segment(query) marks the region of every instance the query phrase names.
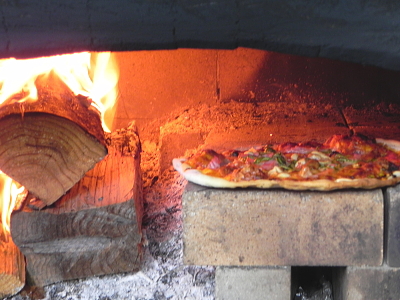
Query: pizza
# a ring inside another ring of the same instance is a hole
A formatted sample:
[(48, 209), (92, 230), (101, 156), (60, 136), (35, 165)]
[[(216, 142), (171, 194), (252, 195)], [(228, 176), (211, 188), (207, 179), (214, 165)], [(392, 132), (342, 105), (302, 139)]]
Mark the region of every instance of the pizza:
[(237, 188), (241, 187), (270, 188), (282, 188), (292, 190), (316, 190), (325, 191), (349, 188), (357, 188), (370, 189), (394, 185), (400, 182), (400, 141), (377, 139), (355, 134), (356, 135), (334, 135), (323, 143), (312, 141), (301, 143), (294, 143), (290, 142), (262, 146), (239, 150), (216, 151), (211, 149), (204, 149), (187, 158), (178, 158), (173, 160), (173, 165), (176, 170), (189, 181), (203, 186), (219, 188)]

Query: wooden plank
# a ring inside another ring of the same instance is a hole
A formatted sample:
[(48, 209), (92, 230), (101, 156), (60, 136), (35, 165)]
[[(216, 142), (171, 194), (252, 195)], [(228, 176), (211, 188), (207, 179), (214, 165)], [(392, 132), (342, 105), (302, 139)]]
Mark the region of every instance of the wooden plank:
[(108, 145), (109, 154), (91, 170), (63, 197), (51, 206), (39, 211), (32, 210), (27, 207), (13, 214), (11, 222), (12, 234), (14, 240), (26, 257), (27, 263), (27, 270), (30, 280), (30, 284), (41, 286), (60, 281), (92, 276), (124, 272), (132, 272), (138, 269), (140, 264), (139, 244), (141, 243), (141, 221), (143, 213), (142, 200), (142, 187), (140, 169), (140, 142), (133, 124), (127, 128), (116, 131), (106, 137)]
[(76, 183), (81, 179), (84, 174), (106, 155), (107, 151), (105, 146), (103, 130), (101, 124), (99, 112), (95, 111), (85, 97), (75, 96), (56, 75), (37, 80), (38, 88), (38, 100), (19, 103), (17, 98), (8, 100), (0, 109), (0, 169), (10, 177), (24, 186), (32, 193), (49, 205), (61, 197)]

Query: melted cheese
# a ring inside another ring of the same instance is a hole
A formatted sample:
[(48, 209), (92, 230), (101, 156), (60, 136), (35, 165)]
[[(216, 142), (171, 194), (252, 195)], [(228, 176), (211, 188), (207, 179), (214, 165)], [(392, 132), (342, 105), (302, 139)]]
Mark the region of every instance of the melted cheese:
[(309, 156), (310, 159), (314, 159), (319, 161), (324, 160), (330, 160), (330, 157), (323, 153), (318, 151), (312, 151)]
[(274, 166), (273, 169), (272, 169), (268, 172), (268, 176), (271, 177), (279, 177), (279, 174), (286, 174), (288, 173), (284, 173), (282, 169), (278, 166)]
[(296, 162), (295, 167), (296, 168), (300, 168), (304, 165), (306, 164), (306, 160), (303, 158), (302, 158)]
[(310, 167), (304, 166), (299, 173), (300, 176), (304, 178), (308, 178), (314, 175), (312, 173), (309, 168)]
[(281, 178), (288, 178), (292, 176), (288, 173), (284, 172), (281, 173), (277, 175), (279, 176), (276, 177)]

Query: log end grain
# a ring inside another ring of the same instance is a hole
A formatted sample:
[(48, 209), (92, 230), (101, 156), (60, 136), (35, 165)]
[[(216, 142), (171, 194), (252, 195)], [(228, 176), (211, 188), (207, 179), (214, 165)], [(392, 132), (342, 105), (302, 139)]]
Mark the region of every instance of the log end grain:
[(12, 114), (0, 119), (0, 169), (10, 177), (24, 186), (49, 206), (63, 195), (107, 154), (107, 149), (78, 125), (71, 121), (61, 117), (43, 113), (30, 113), (23, 115)]

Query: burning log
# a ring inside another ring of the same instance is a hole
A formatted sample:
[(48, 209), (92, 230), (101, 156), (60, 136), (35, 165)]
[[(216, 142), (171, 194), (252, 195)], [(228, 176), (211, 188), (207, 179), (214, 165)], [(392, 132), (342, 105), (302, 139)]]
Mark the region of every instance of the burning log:
[(39, 211), (33, 211), (26, 207), (23, 211), (14, 212), (11, 221), (11, 231), (13, 239), (26, 257), (28, 277), (32, 285), (42, 286), (60, 281), (98, 275), (136, 271), (139, 267), (139, 245), (141, 241), (141, 233), (140, 226), (143, 213), (142, 202), (142, 187), (140, 169), (140, 144), (134, 125), (106, 135), (106, 141), (108, 145), (108, 155), (91, 170), (65, 195), (51, 206)]
[(101, 122), (99, 114), (95, 109), (91, 107), (86, 97), (74, 95), (66, 85), (52, 71), (48, 77), (42, 76), (35, 81), (38, 88), (38, 100), (19, 103), (17, 99), (11, 99), (0, 108), (0, 169), (9, 176), (22, 185), (48, 205), (52, 204), (63, 195), (91, 169), (99, 161), (107, 154)]
[(13, 295), (20, 291), (25, 285), (25, 265), (24, 256), (9, 237), (8, 242), (0, 240), (0, 298), (1, 298)]
[(28, 192), (23, 187), (19, 186), (10, 178), (0, 171), (0, 255), (0, 296), (1, 298), (13, 295), (20, 291), (25, 286), (25, 261), (23, 255), (12, 240), (10, 236), (10, 217), (12, 210), (21, 208), (27, 197)]

